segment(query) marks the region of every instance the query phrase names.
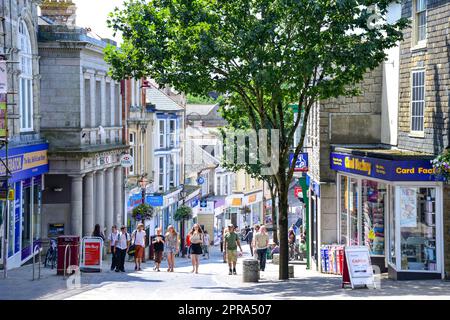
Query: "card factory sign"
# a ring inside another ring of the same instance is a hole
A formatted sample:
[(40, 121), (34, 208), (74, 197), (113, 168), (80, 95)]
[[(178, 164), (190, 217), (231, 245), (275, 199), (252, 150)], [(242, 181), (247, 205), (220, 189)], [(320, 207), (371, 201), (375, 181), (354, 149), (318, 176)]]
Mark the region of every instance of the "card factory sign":
[(357, 156), (338, 153), (331, 153), (330, 157), (331, 169), (336, 171), (345, 172), (391, 181), (436, 181), (438, 180), (434, 174), (434, 170), (431, 163), (431, 160), (390, 160), (375, 158)]

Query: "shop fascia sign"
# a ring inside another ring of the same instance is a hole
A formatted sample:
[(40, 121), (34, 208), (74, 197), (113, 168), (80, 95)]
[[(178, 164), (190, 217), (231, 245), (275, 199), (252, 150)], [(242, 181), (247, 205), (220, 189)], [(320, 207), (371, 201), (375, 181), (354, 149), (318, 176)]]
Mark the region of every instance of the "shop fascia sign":
[(294, 172), (308, 172), (308, 153), (300, 153), (298, 156), (297, 160), (294, 165), (293, 162), (294, 158), (294, 154), (292, 152), (289, 159), (290, 165), (290, 166), (294, 166)]
[(414, 160), (390, 160), (366, 157), (357, 156), (339, 153), (334, 152), (330, 154), (331, 169), (337, 171), (351, 173), (383, 180), (394, 181), (440, 181), (434, 174), (434, 170), (431, 163), (431, 160), (420, 159)]
[(244, 201), (244, 205), (249, 205), (257, 203), (262, 201), (263, 195), (262, 191), (260, 192), (245, 196)]

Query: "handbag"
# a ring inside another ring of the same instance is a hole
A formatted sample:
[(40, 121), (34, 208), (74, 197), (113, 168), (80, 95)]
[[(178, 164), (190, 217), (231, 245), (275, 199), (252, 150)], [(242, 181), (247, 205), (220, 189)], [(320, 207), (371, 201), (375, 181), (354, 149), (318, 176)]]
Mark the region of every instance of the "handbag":
[(135, 255), (136, 247), (135, 243), (136, 241), (136, 231), (133, 232), (135, 239), (134, 237), (134, 241), (133, 244), (130, 245), (128, 250), (128, 254), (129, 256), (133, 256)]

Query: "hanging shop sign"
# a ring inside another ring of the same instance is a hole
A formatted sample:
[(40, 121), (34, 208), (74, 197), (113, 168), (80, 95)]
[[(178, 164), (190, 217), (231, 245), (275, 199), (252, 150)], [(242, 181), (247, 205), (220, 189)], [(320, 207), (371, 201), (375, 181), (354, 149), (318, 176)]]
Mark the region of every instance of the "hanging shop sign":
[(134, 158), (129, 154), (125, 154), (121, 156), (120, 161), (121, 166), (125, 168), (130, 168), (134, 163)]
[(197, 180), (198, 185), (200, 185), (204, 184), (205, 180), (203, 177), (199, 177)]
[(415, 160), (390, 160), (375, 158), (357, 156), (339, 153), (330, 153), (331, 168), (332, 170), (351, 173), (390, 181), (440, 181), (434, 174), (434, 170), (430, 160), (419, 159)]
[[(308, 153), (300, 153), (294, 167), (294, 172), (307, 172), (308, 170)], [(294, 156), (293, 152), (292, 154), (291, 152), (289, 161), (291, 166), (293, 165)]]
[(164, 206), (164, 200), (163, 196), (150, 195), (146, 197), (146, 203), (154, 207), (160, 207)]
[(364, 246), (346, 246), (344, 252), (344, 264), (342, 288), (347, 284), (351, 285), (352, 289), (363, 286), (364, 287), (369, 287), (375, 288), (374, 276), (368, 247)]

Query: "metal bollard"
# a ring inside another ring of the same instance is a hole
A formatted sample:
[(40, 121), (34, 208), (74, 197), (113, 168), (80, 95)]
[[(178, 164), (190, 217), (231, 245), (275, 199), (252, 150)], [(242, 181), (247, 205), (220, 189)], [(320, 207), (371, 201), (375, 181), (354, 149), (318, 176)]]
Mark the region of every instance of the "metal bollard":
[(253, 259), (247, 259), (243, 261), (243, 282), (258, 282), (260, 277), (259, 272), (259, 263), (257, 260)]
[[(64, 256), (64, 272), (63, 279), (66, 279), (67, 263), (66, 265), (67, 258), (66, 260), (67, 256), (67, 249), (71, 248), (70, 247), (70, 246), (68, 243), (65, 247)], [(71, 261), (71, 252), (69, 249), (68, 253), (69, 251), (69, 261)]]
[(277, 254), (273, 254), (272, 261), (273, 264), (278, 265), (279, 265), (279, 256), (281, 255)]
[(34, 247), (33, 256), (33, 282), (35, 279), (35, 270), (36, 256), (36, 252), (37, 252), (39, 257), (38, 258), (39, 267), (38, 268), (38, 279), (42, 278), (41, 277), (41, 257), (39, 244)]
[(288, 272), (289, 278), (294, 278), (294, 267), (293, 265), (289, 265), (288, 268)]

